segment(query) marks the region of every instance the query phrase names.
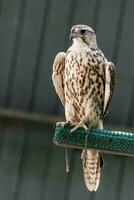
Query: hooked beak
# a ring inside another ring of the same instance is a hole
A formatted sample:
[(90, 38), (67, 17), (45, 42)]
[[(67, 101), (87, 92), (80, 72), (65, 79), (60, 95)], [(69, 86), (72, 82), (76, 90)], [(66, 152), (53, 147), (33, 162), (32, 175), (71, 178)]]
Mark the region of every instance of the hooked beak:
[(74, 38), (78, 37), (82, 37), (82, 35), (77, 32), (73, 33), (71, 33), (70, 36), (70, 40), (72, 40)]

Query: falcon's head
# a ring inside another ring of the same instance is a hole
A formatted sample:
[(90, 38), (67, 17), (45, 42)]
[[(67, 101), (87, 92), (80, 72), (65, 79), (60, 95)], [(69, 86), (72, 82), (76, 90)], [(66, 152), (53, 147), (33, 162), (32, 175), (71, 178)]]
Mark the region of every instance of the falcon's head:
[(93, 29), (90, 27), (86, 25), (76, 25), (72, 27), (71, 30), (70, 39), (74, 40), (72, 41), (77, 40), (81, 40), (87, 44), (88, 45), (93, 44), (91, 43), (96, 43), (96, 36)]

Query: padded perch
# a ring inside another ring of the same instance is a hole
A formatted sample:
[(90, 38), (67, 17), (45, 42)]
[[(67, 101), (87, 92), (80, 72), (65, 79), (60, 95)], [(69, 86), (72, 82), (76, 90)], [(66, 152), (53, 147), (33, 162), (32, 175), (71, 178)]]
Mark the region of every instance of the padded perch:
[[(130, 156), (134, 156), (134, 133), (130, 132), (125, 132), (102, 129), (90, 129), (88, 136), (87, 143), (87, 148), (93, 149), (97, 149), (101, 152), (109, 153), (114, 154), (125, 155)], [(87, 133), (86, 132), (83, 128), (80, 128), (71, 134), (70, 135), (70, 131), (73, 127), (69, 125), (66, 125), (63, 129), (60, 124), (61, 123), (57, 123), (56, 125), (54, 138), (53, 142), (57, 145), (62, 146), (67, 146), (73, 148), (78, 148), (82, 149), (85, 148), (85, 137)]]

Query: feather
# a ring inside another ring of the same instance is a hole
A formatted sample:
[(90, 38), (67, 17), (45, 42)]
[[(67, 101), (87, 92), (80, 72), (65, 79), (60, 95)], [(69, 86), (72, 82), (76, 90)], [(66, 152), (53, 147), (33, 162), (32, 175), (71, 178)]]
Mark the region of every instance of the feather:
[(65, 101), (64, 88), (64, 77), (65, 63), (65, 59), (66, 53), (62, 52), (61, 52), (57, 54), (54, 61), (53, 66), (53, 71), (52, 78), (53, 82), (56, 92), (60, 99), (63, 105), (65, 105)]
[(105, 73), (105, 90), (104, 101), (103, 114), (104, 112), (103, 117), (105, 117), (107, 115), (109, 106), (110, 103), (113, 95), (115, 83), (115, 75), (116, 73), (115, 66), (112, 62), (108, 62), (108, 65), (106, 66)]
[[(101, 169), (103, 165), (103, 160), (101, 154), (97, 151), (87, 149), (89, 150), (87, 150), (83, 149), (81, 157), (83, 161), (83, 169), (84, 179), (86, 186), (87, 187), (89, 191), (96, 191), (98, 188), (100, 181)], [(99, 120), (97, 127), (101, 129), (103, 129), (103, 124), (102, 120)], [(86, 154), (85, 152), (86, 150)]]

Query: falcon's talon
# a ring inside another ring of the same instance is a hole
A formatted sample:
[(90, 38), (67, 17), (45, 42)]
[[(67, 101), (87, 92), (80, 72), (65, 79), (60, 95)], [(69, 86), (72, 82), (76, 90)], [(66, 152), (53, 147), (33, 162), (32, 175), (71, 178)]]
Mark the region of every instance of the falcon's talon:
[(87, 133), (88, 129), (88, 128), (83, 121), (81, 121), (72, 129), (71, 129), (70, 133), (72, 133), (78, 129), (79, 128), (84, 128), (84, 129)]
[(64, 121), (66, 122), (58, 122), (58, 124), (60, 124), (63, 129), (66, 125), (70, 124), (70, 122), (68, 121)]

